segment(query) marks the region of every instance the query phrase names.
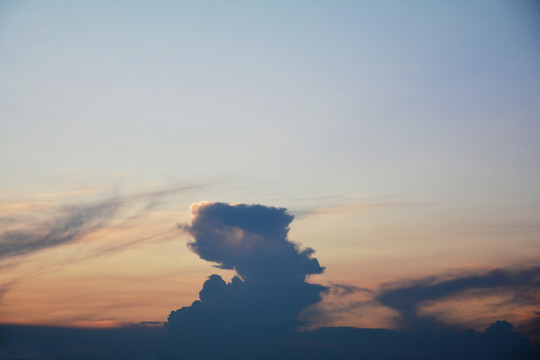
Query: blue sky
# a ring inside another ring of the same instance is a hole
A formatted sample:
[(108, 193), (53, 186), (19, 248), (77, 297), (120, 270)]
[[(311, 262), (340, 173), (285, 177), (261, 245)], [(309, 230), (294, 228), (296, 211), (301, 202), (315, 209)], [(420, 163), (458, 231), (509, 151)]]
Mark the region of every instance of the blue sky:
[[(537, 3), (530, 1), (385, 1), (297, 1), (245, 2), (182, 1), (132, 2), (5, 1), (0, 3), (0, 170), (3, 175), (0, 190), (5, 217), (17, 217), (13, 206), (27, 203), (25, 219), (44, 218), (66, 204), (82, 204), (107, 197), (186, 185), (198, 187), (159, 204), (148, 232), (189, 220), (189, 205), (202, 200), (266, 204), (288, 208), (298, 218), (291, 224), (291, 238), (317, 250), (328, 281), (349, 281), (358, 285), (437, 273), (450, 268), (507, 266), (535, 261), (540, 254), (538, 231), (540, 227), (540, 141), (540, 53)], [(195, 293), (210, 266), (195, 258), (187, 262), (197, 270), (185, 302)], [(169, 246), (189, 257), (184, 235), (171, 236)], [(148, 273), (162, 274), (157, 260), (148, 263)], [(35, 262), (54, 262), (55, 254), (44, 254)], [(167, 272), (175, 267), (172, 256), (167, 262)], [(9, 278), (17, 278), (22, 270), (14, 269)], [(397, 264), (402, 270), (391, 269), (384, 264)], [(109, 258), (111, 269), (121, 266)], [(40, 203), (39, 211), (28, 203)], [(114, 231), (106, 236), (115, 242)]]

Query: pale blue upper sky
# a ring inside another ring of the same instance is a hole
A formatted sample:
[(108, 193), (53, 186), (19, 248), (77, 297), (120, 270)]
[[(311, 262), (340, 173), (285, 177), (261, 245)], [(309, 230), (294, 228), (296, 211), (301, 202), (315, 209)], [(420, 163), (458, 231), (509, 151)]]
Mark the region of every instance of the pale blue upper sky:
[[(540, 173), (540, 41), (540, 29), (536, 22), (539, 9), (532, 1), (298, 1), (246, 2), (176, 1), (140, 2), (3, 1), (0, 6), (0, 58), (1, 98), (0, 166), (3, 194), (60, 190), (126, 173), (137, 179), (179, 179), (196, 183), (232, 182), (236, 186), (224, 200), (280, 203), (283, 199), (310, 196), (343, 196), (356, 193), (378, 196), (403, 196), (423, 202), (464, 201), (534, 207), (538, 212)], [(92, 175), (69, 178), (65, 169), (89, 170)]]
[[(12, 321), (59, 321), (72, 288), (71, 275), (77, 285), (91, 279), (80, 299), (96, 296), (94, 306), (102, 311), (101, 293), (108, 293), (128, 315), (141, 312), (126, 305), (122, 287), (107, 282), (111, 274), (154, 300), (155, 290), (168, 295), (149, 320), (159, 320), (174, 306), (191, 304), (203, 278), (216, 271), (185, 248), (186, 235), (176, 234), (173, 224), (189, 220), (189, 205), (200, 200), (253, 203), (285, 207), (298, 217), (291, 225), (291, 239), (317, 250), (316, 256), (327, 270), (321, 279), (375, 289), (380, 282), (443, 273), (451, 269), (500, 267), (537, 263), (540, 252), (540, 35), (538, 2), (521, 0), (435, 1), (29, 1), (0, 1), (0, 206), (1, 216), (20, 220), (12, 226), (35, 230), (35, 224), (56, 224), (54, 209), (69, 201), (84, 204), (94, 199), (84, 189), (96, 189), (97, 196), (159, 190), (180, 185), (205, 185), (172, 196), (168, 204), (131, 211), (141, 217), (125, 215), (128, 232), (114, 227), (93, 233), (71, 246), (42, 252), (12, 271), (10, 279), (17, 282), (5, 298)], [(67, 266), (54, 277), (43, 269), (64, 257), (77, 259), (102, 242), (110, 249), (131, 249), (141, 235), (151, 238), (168, 231), (170, 243), (151, 243), (78, 268)], [(44, 271), (28, 279), (26, 269)], [(94, 291), (95, 283), (106, 284), (108, 290)], [(150, 280), (141, 288), (139, 271)], [(177, 276), (185, 280), (180, 287), (172, 280)], [(47, 199), (47, 206), (30, 202)], [(34, 306), (33, 298), (49, 307)], [(31, 297), (37, 285), (43, 291)], [(86, 319), (78, 313), (68, 318)], [(112, 315), (97, 313), (100, 320)]]

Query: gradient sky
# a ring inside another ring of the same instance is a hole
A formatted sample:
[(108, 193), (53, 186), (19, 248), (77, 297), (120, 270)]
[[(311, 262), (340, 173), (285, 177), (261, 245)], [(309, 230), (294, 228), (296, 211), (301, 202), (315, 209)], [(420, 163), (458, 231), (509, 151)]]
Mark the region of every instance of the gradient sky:
[[(1, 280), (0, 320), (7, 323), (104, 326), (145, 321), (165, 321), (169, 311), (192, 303), (206, 277), (216, 272), (230, 279), (235, 273), (213, 268), (185, 247), (191, 236), (175, 226), (190, 221), (189, 205), (204, 200), (286, 207), (295, 217), (289, 238), (313, 249), (327, 272), (312, 277), (312, 281), (375, 289), (384, 283), (459, 272), (534, 265), (540, 258), (540, 29), (537, 23), (540, 8), (535, 1), (425, 1), (152, 1), (46, 1), (1, 1), (0, 6), (0, 220), (3, 241), (16, 231), (37, 237), (61, 226), (69, 217), (92, 209), (90, 220), (63, 244), (0, 256)], [(478, 296), (475, 316), (463, 311), (463, 302), (432, 303), (424, 309), (452, 322), (483, 328), (500, 315), (517, 323), (535, 312), (533, 308), (500, 308), (493, 314), (495, 299)], [(327, 316), (308, 318), (313, 326), (341, 324), (370, 327), (394, 327), (390, 308), (355, 309), (345, 316), (328, 310), (342, 303), (352, 303), (364, 295), (329, 296), (324, 301)]]

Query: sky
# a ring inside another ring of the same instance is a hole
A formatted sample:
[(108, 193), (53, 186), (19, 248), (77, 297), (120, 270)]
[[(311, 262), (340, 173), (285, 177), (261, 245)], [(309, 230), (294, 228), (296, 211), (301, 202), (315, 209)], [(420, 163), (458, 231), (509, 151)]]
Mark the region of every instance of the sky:
[[(198, 250), (196, 225), (202, 210), (224, 205), (233, 210), (256, 204), (291, 216), (284, 241), (294, 241), (295, 251), (316, 260), (324, 270), (306, 272), (306, 288), (319, 289), (321, 298), (306, 300), (299, 315), (304, 330), (332, 326), (397, 329), (427, 316), (464, 329), (484, 330), (496, 320), (508, 320), (518, 329), (538, 319), (540, 239), (540, 65), (540, 29), (537, 22), (540, 8), (535, 1), (282, 1), (262, 2), (234, 1), (53, 1), (0, 1), (0, 293), (0, 322), (7, 324), (107, 327), (146, 322), (164, 323), (173, 309), (189, 308), (205, 282), (233, 284), (236, 274), (249, 283), (250, 272)], [(237, 231), (250, 233), (241, 221)], [(528, 292), (528, 301), (515, 287)]]

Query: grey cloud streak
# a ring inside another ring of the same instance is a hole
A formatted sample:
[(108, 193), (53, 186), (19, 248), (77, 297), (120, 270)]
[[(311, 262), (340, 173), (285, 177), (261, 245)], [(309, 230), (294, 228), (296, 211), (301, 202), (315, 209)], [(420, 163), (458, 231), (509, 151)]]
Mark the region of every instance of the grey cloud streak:
[(8, 229), (0, 233), (0, 261), (31, 254), (44, 249), (50, 248), (77, 241), (86, 235), (103, 228), (110, 226), (112, 220), (120, 219), (123, 208), (128, 204), (143, 203), (144, 209), (123, 221), (130, 221), (142, 215), (160, 203), (165, 196), (178, 192), (198, 189), (201, 186), (183, 186), (169, 189), (124, 196), (113, 197), (96, 203), (58, 207), (55, 211), (57, 215), (49, 220), (31, 224), (15, 224), (14, 229)]
[(497, 269), (480, 273), (450, 277), (431, 277), (419, 280), (399, 282), (384, 285), (374, 299), (381, 304), (397, 310), (402, 316), (401, 321), (402, 327), (414, 326), (425, 321), (417, 313), (419, 305), (427, 302), (452, 297), (469, 290), (475, 290), (476, 297), (483, 292), (487, 294), (498, 293), (512, 296), (510, 300), (505, 301), (506, 304), (534, 305), (540, 303), (540, 267), (532, 267), (523, 269)]
[(53, 220), (40, 223), (29, 227), (28, 229), (7, 231), (3, 232), (0, 236), (0, 259), (29, 254), (43, 249), (60, 245), (75, 241), (85, 234), (106, 226), (107, 220), (118, 212), (121, 203), (116, 200), (108, 200), (97, 204), (66, 207), (60, 210), (61, 215)]

